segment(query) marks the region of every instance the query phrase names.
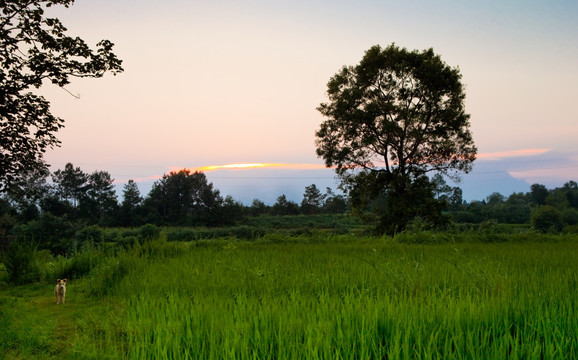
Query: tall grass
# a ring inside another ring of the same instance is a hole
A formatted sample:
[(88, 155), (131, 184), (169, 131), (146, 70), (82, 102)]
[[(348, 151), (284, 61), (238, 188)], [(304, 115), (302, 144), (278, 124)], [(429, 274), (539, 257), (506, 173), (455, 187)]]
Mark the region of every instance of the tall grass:
[(86, 321), (83, 341), (75, 344), (78, 353), (106, 353), (114, 357), (132, 359), (406, 359), (502, 359), (554, 359), (578, 357), (577, 273), (578, 253), (576, 239), (551, 243), (532, 242), (500, 243), (447, 243), (435, 245), (406, 245), (386, 239), (364, 238), (356, 240), (343, 236), (316, 241), (306, 238), (288, 240), (272, 239), (256, 243), (234, 241), (183, 243), (152, 242), (115, 260), (116, 265), (94, 273), (92, 284), (95, 296), (101, 296), (103, 288), (119, 306), (115, 314)]

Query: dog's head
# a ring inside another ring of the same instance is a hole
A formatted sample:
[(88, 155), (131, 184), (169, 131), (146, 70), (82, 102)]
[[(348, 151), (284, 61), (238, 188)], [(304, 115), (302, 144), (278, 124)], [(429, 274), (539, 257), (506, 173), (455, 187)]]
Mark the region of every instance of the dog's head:
[(57, 279), (57, 286), (61, 288), (64, 288), (66, 286), (67, 280), (68, 279)]

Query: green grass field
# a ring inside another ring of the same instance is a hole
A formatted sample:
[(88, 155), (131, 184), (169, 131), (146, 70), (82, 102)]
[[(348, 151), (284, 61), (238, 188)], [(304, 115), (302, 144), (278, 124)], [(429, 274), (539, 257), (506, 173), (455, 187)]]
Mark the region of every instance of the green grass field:
[[(395, 359), (578, 359), (578, 317), (576, 310), (578, 295), (578, 238), (572, 235), (539, 237), (533, 240), (486, 243), (471, 241), (426, 245), (398, 243), (395, 239), (330, 235), (323, 237), (299, 237), (269, 236), (255, 242), (224, 240), (189, 242), (166, 242), (162, 238), (128, 250), (115, 253), (92, 249), (76, 256), (91, 264), (87, 275), (68, 281), (67, 305), (54, 304), (52, 282), (16, 287), (4, 286), (0, 294), (0, 356), (9, 359)], [(54, 276), (69, 273), (79, 260), (59, 258), (46, 267)]]

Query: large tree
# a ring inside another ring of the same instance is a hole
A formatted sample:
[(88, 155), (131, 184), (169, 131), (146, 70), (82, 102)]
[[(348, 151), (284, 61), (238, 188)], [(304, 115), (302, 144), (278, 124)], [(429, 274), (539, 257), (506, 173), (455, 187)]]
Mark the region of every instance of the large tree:
[(149, 214), (156, 213), (156, 218), (150, 221), (165, 224), (192, 225), (216, 225), (221, 219), (219, 214), (223, 204), (223, 200), (219, 190), (213, 188), (213, 184), (209, 183), (204, 173), (196, 171), (192, 172), (187, 169), (171, 172), (155, 182), (143, 205)]
[(50, 103), (43, 97), (30, 91), (49, 83), (61, 87), (68, 85), (72, 77), (83, 77), (98, 78), (109, 72), (116, 74), (122, 71), (121, 62), (112, 51), (114, 45), (108, 40), (101, 40), (93, 51), (81, 38), (67, 35), (67, 30), (57, 18), (45, 17), (45, 8), (57, 5), (68, 7), (73, 4), (75, 0), (52, 0), (48, 1), (20, 0), (0, 0), (0, 190), (3, 190), (25, 173), (43, 165), (43, 154), (49, 149), (59, 145), (59, 141), (54, 134), (63, 126), (63, 120), (50, 113)]
[(353, 193), (352, 204), (359, 207), (385, 193), (387, 201), (386, 210), (381, 219), (381, 230), (391, 232), (403, 229), (409, 220), (417, 216), (438, 218), (440, 207), (433, 202), (433, 188), (428, 185), (427, 173), (438, 173), (457, 179), (460, 172), (470, 171), (477, 152), (469, 128), (469, 118), (464, 105), (465, 95), (459, 69), (450, 67), (431, 49), (420, 51), (409, 51), (393, 44), (385, 48), (375, 46), (369, 49), (359, 64), (355, 66), (346, 66), (329, 80), (327, 87), (329, 102), (321, 104), (318, 109), (326, 118), (316, 133), (317, 156), (324, 158), (326, 166), (334, 168), (343, 181), (343, 187)]

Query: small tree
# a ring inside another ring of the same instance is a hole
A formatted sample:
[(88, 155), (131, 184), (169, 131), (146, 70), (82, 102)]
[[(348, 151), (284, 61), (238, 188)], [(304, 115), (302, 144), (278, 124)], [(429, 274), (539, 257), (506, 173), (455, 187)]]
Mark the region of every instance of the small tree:
[(276, 202), (272, 208), (272, 214), (277, 216), (282, 215), (299, 215), (299, 205), (292, 201), (287, 200), (286, 194), (282, 194), (282, 195), (278, 197)]
[(268, 212), (269, 208), (264, 202), (258, 199), (253, 199), (250, 209), (250, 212), (252, 216), (258, 216), (264, 214)]
[(143, 200), (140, 194), (138, 186), (134, 180), (129, 179), (127, 184), (124, 185), (123, 192), (123, 200), (121, 206), (121, 223), (125, 226), (131, 226), (136, 225), (136, 221), (135, 216)]
[[(333, 167), (341, 178), (344, 190), (366, 195), (355, 198), (369, 200), (385, 194), (388, 200), (386, 211), (382, 214), (380, 230), (391, 233), (403, 229), (409, 220), (424, 213), (423, 203), (430, 203), (434, 192), (422, 191), (417, 192), (428, 198), (417, 198), (409, 192), (418, 188), (414, 184), (425, 182), (424, 175), (431, 172), (438, 173), (457, 179), (459, 173), (470, 171), (477, 151), (469, 129), (469, 115), (465, 113), (465, 97), (459, 69), (449, 67), (430, 49), (420, 52), (407, 50), (393, 45), (383, 49), (377, 45), (368, 50), (358, 66), (346, 66), (331, 78), (327, 86), (328, 103), (322, 103), (317, 109), (327, 118), (316, 133), (317, 155), (325, 160), (326, 166)], [(367, 201), (352, 203), (362, 209), (367, 205)], [(440, 217), (439, 213), (430, 213), (432, 220)], [(414, 198), (414, 202), (407, 202), (409, 197)], [(440, 207), (432, 206), (429, 210)]]
[(319, 190), (315, 184), (313, 184), (305, 187), (305, 191), (301, 205), (301, 212), (304, 214), (316, 214), (320, 212), (324, 202), (325, 196)]

